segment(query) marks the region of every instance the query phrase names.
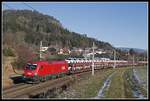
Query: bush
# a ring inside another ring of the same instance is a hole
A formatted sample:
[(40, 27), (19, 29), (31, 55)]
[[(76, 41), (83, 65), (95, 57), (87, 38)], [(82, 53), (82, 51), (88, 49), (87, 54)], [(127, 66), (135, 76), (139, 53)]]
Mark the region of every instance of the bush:
[(40, 59), (40, 57), (38, 56), (36, 56), (34, 57), (30, 60), (34, 62), (35, 61), (39, 61)]
[(65, 60), (68, 56), (69, 55), (51, 55), (45, 60)]
[(15, 55), (12, 49), (8, 47), (9, 48), (4, 48), (3, 50), (4, 56), (13, 56), (14, 58)]
[(14, 67), (17, 69), (23, 69), (25, 66), (26, 65), (26, 61), (25, 61), (22, 59), (18, 59), (18, 60), (13, 62), (12, 65)]
[(30, 48), (25, 44), (19, 44), (21, 45), (16, 45), (16, 49), (15, 50), (17, 54), (17, 59), (16, 63), (14, 63), (16, 66), (16, 68), (20, 68), (20, 69), (24, 67), (28, 61), (30, 61), (32, 58), (32, 52)]

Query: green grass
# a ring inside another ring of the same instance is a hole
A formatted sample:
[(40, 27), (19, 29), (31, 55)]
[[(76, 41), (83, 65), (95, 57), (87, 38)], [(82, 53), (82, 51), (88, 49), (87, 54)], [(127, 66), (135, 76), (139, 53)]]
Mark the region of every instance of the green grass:
[(110, 86), (108, 90), (108, 91), (105, 92), (105, 98), (125, 98), (125, 91), (124, 93), (125, 90), (123, 77), (124, 73), (127, 69), (122, 68), (118, 68), (117, 70), (116, 68), (116, 71), (114, 75), (112, 77)]
[[(142, 87), (134, 81), (132, 68), (118, 68), (115, 70), (115, 74), (112, 76), (111, 81), (110, 87), (108, 89), (105, 93), (105, 95), (104, 93), (105, 98), (136, 98), (133, 95), (132, 90), (136, 88), (134, 87), (136, 87), (141, 91), (144, 96), (146, 96), (146, 93)], [(143, 68), (136, 68), (142, 71), (145, 71), (141, 69)], [(144, 75), (144, 73), (140, 73), (143, 75)]]
[[(146, 94), (144, 90), (137, 84), (134, 82), (133, 78), (133, 74), (132, 67), (127, 67), (129, 68), (125, 68), (107, 69), (101, 70), (98, 72), (96, 72), (94, 76), (91, 76), (91, 74), (77, 80), (76, 80), (74, 84), (70, 86), (68, 90), (63, 92), (62, 94), (59, 94), (59, 97), (62, 98), (95, 98), (98, 94), (99, 90), (101, 89), (103, 85), (105, 80), (114, 72), (115, 72), (113, 76), (112, 74), (111, 81), (110, 85), (107, 90), (105, 90), (104, 94), (104, 98), (136, 98), (133, 95), (132, 91), (136, 85), (136, 87), (138, 86), (141, 91), (144, 95)], [(136, 69), (141, 69), (140, 67)], [(142, 75), (144, 74), (142, 73), (141, 73)], [(145, 70), (140, 70), (143, 71)]]
[(123, 77), (124, 81), (125, 95), (126, 98), (135, 98), (133, 95), (132, 90), (134, 86), (132, 81), (132, 77), (133, 73), (132, 69), (130, 69), (126, 71), (125, 72)]
[(147, 76), (147, 67), (145, 67), (147, 66), (136, 69), (137, 74), (140, 80), (144, 82), (143, 83), (138, 85), (137, 85), (140, 90), (145, 97), (147, 97), (147, 81), (148, 83)]
[[(127, 71), (126, 71), (124, 75), (125, 86), (126, 90), (125, 88), (125, 93), (127, 98), (135, 98), (132, 93), (131, 91), (136, 89), (137, 87), (139, 89), (142, 94), (146, 97), (147, 97), (147, 93), (145, 89), (143, 89), (142, 85), (140, 85), (137, 81), (136, 82), (134, 78), (135, 78), (133, 75), (133, 71), (131, 69)], [(138, 69), (140, 69), (139, 67)]]
[(140, 80), (144, 82), (142, 86), (143, 86), (146, 91), (147, 87), (147, 76), (148, 70), (147, 72), (147, 67), (146, 66), (144, 67), (140, 67), (142, 68), (135, 69)]
[(75, 80), (77, 81), (70, 87), (68, 91), (67, 91), (60, 95), (62, 96), (59, 97), (63, 98), (61, 97), (74, 98), (92, 98), (96, 97), (99, 91), (99, 90), (103, 85), (103, 83), (112, 72), (114, 72), (114, 70), (112, 69), (105, 69), (107, 70), (103, 70), (96, 72), (94, 76), (91, 76), (91, 73), (90, 75), (86, 75), (86, 76), (79, 80)]
[(147, 80), (147, 68), (145, 67), (141, 68), (136, 69), (136, 70), (138, 73), (140, 79), (143, 80)]
[[(105, 70), (107, 71), (104, 70), (103, 72), (99, 72), (95, 74), (95, 75), (90, 77), (86, 80), (82, 81), (84, 82), (77, 83), (79, 84), (75, 86), (75, 90), (78, 92), (80, 92), (80, 97), (83, 98), (88, 98), (97, 96), (99, 90), (103, 85), (103, 83), (108, 76), (114, 71), (112, 70)], [(80, 85), (82, 88), (81, 90), (79, 87)]]

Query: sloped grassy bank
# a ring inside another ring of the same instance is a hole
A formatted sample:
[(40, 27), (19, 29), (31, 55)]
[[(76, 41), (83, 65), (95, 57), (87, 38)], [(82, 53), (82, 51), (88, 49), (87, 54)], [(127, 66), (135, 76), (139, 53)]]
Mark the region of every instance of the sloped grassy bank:
[[(137, 81), (134, 76), (133, 69), (132, 67), (127, 67), (125, 68), (105, 69), (101, 70), (97, 72), (96, 72), (94, 76), (91, 76), (91, 74), (83, 76), (83, 77), (76, 79), (75, 83), (69, 87), (68, 87), (66, 91), (63, 91), (61, 94), (57, 94), (59, 95), (55, 97), (58, 98), (88, 98), (97, 99), (102, 98), (107, 99), (116, 98), (120, 99), (120, 98), (124, 99), (125, 98), (130, 98), (134, 99), (136, 98), (140, 98), (142, 99), (147, 97), (147, 93), (145, 89), (144, 90), (138, 82), (137, 84)], [(100, 97), (98, 95), (101, 89), (104, 96)], [(106, 82), (109, 77), (109, 81), (108, 85), (105, 84), (108, 84), (104, 82)], [(104, 87), (102, 86), (107, 86), (109, 87)], [(136, 92), (138, 94), (135, 96)], [(138, 66), (137, 70), (139, 68)], [(112, 75), (111, 77), (109, 76)], [(105, 89), (102, 89), (103, 88)]]
[(98, 93), (100, 88), (102, 87), (103, 83), (109, 75), (113, 73), (115, 71), (112, 69), (106, 69), (104, 70), (103, 70), (96, 72), (94, 76), (93, 76), (90, 74), (76, 80), (76, 82), (65, 91), (57, 96), (59, 98), (91, 98), (95, 97)]
[(127, 71), (126, 72), (124, 75), (125, 86), (126, 88), (125, 92), (128, 98), (138, 98), (142, 99), (147, 98), (147, 90), (143, 88), (143, 87), (138, 81), (134, 74), (133, 70), (129, 70)]

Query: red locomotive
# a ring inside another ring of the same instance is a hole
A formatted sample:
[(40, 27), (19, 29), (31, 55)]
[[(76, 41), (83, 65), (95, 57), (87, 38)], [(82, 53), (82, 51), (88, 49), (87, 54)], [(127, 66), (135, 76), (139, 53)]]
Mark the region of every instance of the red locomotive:
[(38, 81), (36, 82), (42, 81), (46, 81), (48, 79), (55, 78), (57, 76), (63, 76), (65, 74), (69, 73), (68, 70), (68, 63), (65, 61), (38, 61), (36, 62), (28, 63), (24, 69), (24, 77), (26, 80), (27, 81), (31, 81), (33, 82)]

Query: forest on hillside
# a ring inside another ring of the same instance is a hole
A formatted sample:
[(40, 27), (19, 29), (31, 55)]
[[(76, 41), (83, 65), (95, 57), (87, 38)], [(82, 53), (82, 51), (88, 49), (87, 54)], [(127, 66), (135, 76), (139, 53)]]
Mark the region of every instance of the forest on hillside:
[(106, 49), (111, 49), (113, 48), (109, 43), (105, 42), (99, 41), (96, 39), (87, 37), (79, 33), (73, 32), (70, 31), (65, 28), (63, 28), (62, 24), (58, 20), (51, 16), (45, 15), (42, 14), (36, 11), (24, 10), (4, 10), (3, 13), (3, 21), (4, 41), (4, 45), (6, 41), (4, 40), (8, 40), (8, 37), (11, 37), (14, 43), (26, 43), (26, 44), (38, 46), (40, 44), (40, 40), (41, 40), (49, 46), (50, 45), (57, 45), (61, 47), (70, 47), (68, 48), (76, 47), (80, 47), (84, 48), (87, 47), (91, 47), (93, 42), (94, 41), (97, 47), (100, 47)]

